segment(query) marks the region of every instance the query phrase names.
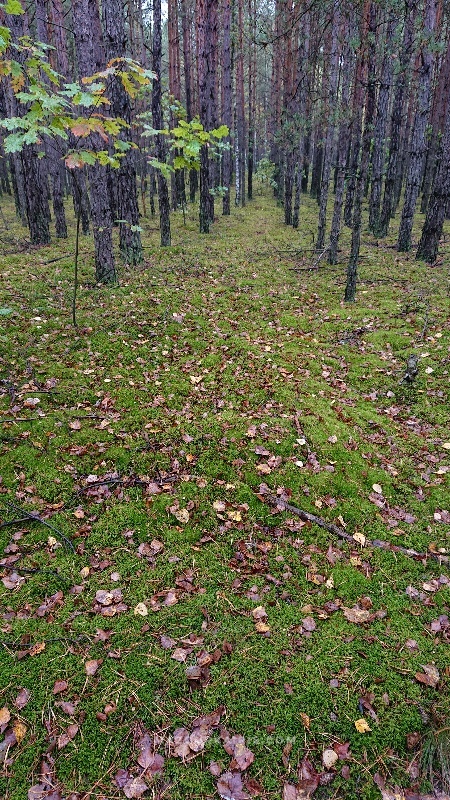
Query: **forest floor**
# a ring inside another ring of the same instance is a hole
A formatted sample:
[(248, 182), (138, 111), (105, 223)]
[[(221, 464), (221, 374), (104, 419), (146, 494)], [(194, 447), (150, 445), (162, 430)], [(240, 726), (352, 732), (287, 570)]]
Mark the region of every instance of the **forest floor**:
[[(222, 798), (409, 798), (450, 789), (449, 712), (450, 568), (438, 558), (450, 549), (450, 413), (449, 229), (440, 260), (431, 268), (395, 251), (395, 234), (381, 242), (364, 233), (357, 303), (342, 304), (349, 231), (344, 231), (340, 265), (311, 271), (317, 208), (313, 200), (303, 200), (301, 230), (287, 229), (271, 197), (257, 196), (250, 205), (216, 221), (210, 236), (199, 236), (195, 211), (173, 216), (173, 247), (160, 250), (156, 220), (143, 220), (146, 262), (140, 271), (121, 270), (119, 287), (105, 289), (92, 284), (92, 240), (84, 239), (77, 331), (70, 324), (73, 238), (40, 249), (27, 247), (25, 232), (14, 223), (12, 207), (2, 208), (10, 227), (2, 226), (0, 268), (0, 457), (1, 635), (0, 666), (0, 796), (6, 800), (95, 800), (144, 796), (174, 800)], [(285, 502), (316, 515), (349, 534), (347, 540), (302, 519)], [(419, 357), (419, 374), (412, 386), (400, 382), (410, 353)], [(406, 555), (394, 547), (412, 548), (428, 557)]]

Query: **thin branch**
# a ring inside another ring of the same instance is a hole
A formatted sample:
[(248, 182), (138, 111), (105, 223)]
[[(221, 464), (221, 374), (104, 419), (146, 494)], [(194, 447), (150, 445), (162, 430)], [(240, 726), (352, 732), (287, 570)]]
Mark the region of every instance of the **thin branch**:
[[(287, 511), (297, 516), (304, 521), (314, 524), (331, 533), (337, 537), (354, 545), (357, 543), (353, 536), (335, 524), (328, 522), (322, 518), (290, 504), (278, 497), (269, 493), (264, 496), (269, 504), (276, 508), (280, 512)], [(446, 555), (432, 552), (422, 553), (386, 542), (381, 540), (370, 540), (365, 538), (364, 546), (378, 548), (396, 553), (400, 553), (414, 559), (423, 561), (429, 558), (436, 560), (440, 563), (450, 564), (450, 557)]]

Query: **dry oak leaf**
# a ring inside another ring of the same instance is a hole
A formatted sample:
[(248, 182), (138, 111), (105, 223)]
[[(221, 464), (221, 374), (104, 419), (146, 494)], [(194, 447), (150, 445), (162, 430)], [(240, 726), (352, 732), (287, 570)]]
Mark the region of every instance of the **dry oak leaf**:
[(176, 510), (172, 512), (178, 521), (182, 524), (187, 524), (189, 521), (190, 517), (189, 513), (187, 509), (179, 509), (181, 510)]
[(440, 675), (438, 669), (433, 665), (422, 665), (424, 672), (422, 673), (416, 673), (415, 677), (417, 681), (433, 688), (436, 688), (438, 684), (440, 679)]

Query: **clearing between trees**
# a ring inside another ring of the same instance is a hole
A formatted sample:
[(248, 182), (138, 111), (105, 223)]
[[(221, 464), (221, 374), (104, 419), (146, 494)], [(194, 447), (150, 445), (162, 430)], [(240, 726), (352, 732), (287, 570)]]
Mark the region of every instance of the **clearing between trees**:
[[(340, 263), (332, 267), (317, 259), (312, 238), (318, 205), (305, 198), (298, 232), (282, 225), (282, 211), (265, 195), (215, 222), (208, 237), (197, 234), (197, 209), (172, 215), (172, 246), (161, 250), (154, 220), (142, 219), (145, 268), (122, 272), (116, 287), (92, 285), (93, 245), (82, 239), (77, 330), (70, 324), (74, 224), (67, 239), (36, 249), (24, 243), (11, 206), (6, 207), (0, 264), (2, 330), (0, 421), (1, 648), (0, 793), (5, 800), (111, 800), (118, 798), (308, 798), (415, 798), (449, 794), (449, 504), (450, 438), (448, 403), (450, 335), (448, 308), (448, 240), (433, 268), (395, 250), (398, 223), (382, 243), (363, 231), (357, 303), (342, 303), (350, 231), (344, 229)], [(409, 356), (416, 354), (417, 373), (404, 380)], [(298, 509), (320, 518), (326, 528), (304, 520)]]

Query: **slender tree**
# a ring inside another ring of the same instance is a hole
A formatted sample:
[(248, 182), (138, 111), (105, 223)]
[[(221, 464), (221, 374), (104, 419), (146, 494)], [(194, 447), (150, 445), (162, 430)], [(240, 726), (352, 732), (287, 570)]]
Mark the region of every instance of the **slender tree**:
[[(112, 239), (112, 218), (108, 195), (106, 168), (96, 163), (87, 169), (90, 191), (90, 203), (95, 252), (95, 262), (96, 280), (101, 283), (111, 283), (116, 281), (115, 263)], [(96, 0), (72, 0), (72, 9), (75, 45), (79, 74), (81, 78), (92, 75), (105, 66), (105, 60), (98, 6)], [(98, 134), (90, 134), (89, 143), (93, 150), (101, 149), (101, 141)]]
[[(142, 248), (139, 223), (140, 219), (138, 206), (135, 159), (134, 149), (130, 149), (122, 158), (120, 168), (116, 171), (117, 209), (119, 221), (120, 249), (124, 261), (132, 266), (140, 263), (142, 259)], [(102, 4), (106, 53), (108, 60), (120, 60), (125, 58), (127, 54), (127, 40), (125, 27), (124, 0), (103, 0)], [(126, 91), (119, 77), (113, 77), (110, 84), (110, 97), (113, 116), (123, 119), (129, 126), (122, 135), (123, 140), (131, 142), (131, 131), (132, 113), (130, 96)]]
[(426, 128), (429, 116), (433, 60), (432, 38), (436, 22), (436, 0), (425, 0), (423, 38), (420, 56), (420, 64), (418, 84), (417, 109), (412, 133), (404, 202), (399, 231), (397, 247), (398, 251), (408, 251), (411, 246), (411, 235), (415, 210), (422, 180), (422, 174), (426, 150)]
[[(152, 117), (153, 127), (158, 131), (163, 130), (162, 95), (161, 80), (162, 38), (161, 0), (153, 0), (153, 32), (152, 53), (153, 57), (152, 66), (154, 76), (152, 91)], [(171, 242), (170, 213), (170, 202), (166, 177), (159, 168), (157, 175), (161, 242), (161, 246), (170, 246)], [(161, 164), (166, 162), (166, 142), (163, 134), (159, 133), (156, 136), (156, 157)]]

